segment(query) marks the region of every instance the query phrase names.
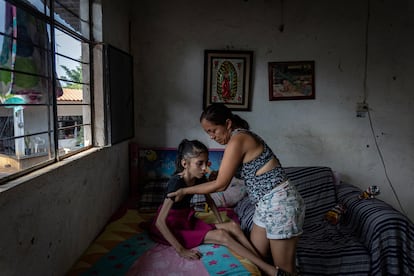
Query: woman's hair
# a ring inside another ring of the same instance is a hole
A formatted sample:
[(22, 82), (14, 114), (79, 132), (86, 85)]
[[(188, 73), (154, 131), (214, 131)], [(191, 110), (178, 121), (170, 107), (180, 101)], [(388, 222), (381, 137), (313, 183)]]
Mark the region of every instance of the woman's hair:
[(175, 174), (182, 172), (184, 168), (181, 163), (182, 159), (189, 160), (190, 158), (194, 158), (199, 156), (199, 155), (203, 153), (207, 153), (208, 155), (208, 148), (201, 142), (197, 140), (191, 140), (183, 139), (179, 145), (178, 147), (176, 160), (175, 161), (176, 169), (174, 173)]
[(225, 125), (227, 119), (231, 120), (233, 124), (233, 128), (239, 128), (248, 129), (250, 128), (248, 122), (240, 117), (240, 116), (233, 114), (231, 110), (224, 104), (220, 103), (213, 103), (205, 109), (202, 113), (200, 117), (200, 122), (204, 119), (217, 125)]

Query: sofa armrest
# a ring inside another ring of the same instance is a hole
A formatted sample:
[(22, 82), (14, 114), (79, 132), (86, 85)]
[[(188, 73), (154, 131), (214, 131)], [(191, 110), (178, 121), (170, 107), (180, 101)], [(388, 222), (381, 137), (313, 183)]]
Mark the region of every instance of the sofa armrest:
[(362, 190), (350, 184), (345, 183), (341, 183), (337, 188), (338, 201), (344, 204), (346, 208), (341, 227), (348, 232), (353, 233), (358, 240), (363, 243), (371, 255), (371, 269), (372, 275), (414, 275), (414, 226), (409, 219), (386, 203), (378, 199), (359, 199)]
[(237, 215), (239, 218), (241, 228), (247, 237), (250, 237), (250, 233), (252, 229), (253, 225), (253, 217), (255, 209), (254, 205), (250, 200), (248, 196), (246, 196), (243, 198), (235, 205), (234, 210)]

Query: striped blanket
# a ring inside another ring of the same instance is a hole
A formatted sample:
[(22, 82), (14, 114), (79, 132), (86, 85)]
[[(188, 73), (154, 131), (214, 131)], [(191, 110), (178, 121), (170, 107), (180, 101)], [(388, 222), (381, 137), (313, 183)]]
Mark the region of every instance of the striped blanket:
[[(291, 181), (295, 184), (305, 201), (306, 205), (306, 214), (304, 226), (304, 232), (299, 241), (297, 248), (297, 261), (303, 276), (312, 275), (414, 275), (414, 225), (403, 215), (384, 202), (378, 199), (361, 199), (357, 197), (363, 192), (358, 188), (345, 182), (336, 186), (331, 168), (325, 167), (287, 167), (286, 171)], [(248, 234), (252, 226), (252, 219), (254, 207), (246, 197), (236, 205), (234, 210), (238, 214), (242, 228)], [(345, 204), (346, 210), (339, 223), (335, 225), (325, 219), (325, 214), (339, 203)]]

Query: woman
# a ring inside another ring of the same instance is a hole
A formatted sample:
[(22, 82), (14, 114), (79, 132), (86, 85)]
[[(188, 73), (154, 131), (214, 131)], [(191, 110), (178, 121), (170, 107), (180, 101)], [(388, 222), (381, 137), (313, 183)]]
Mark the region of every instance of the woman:
[(249, 197), (256, 207), (253, 219), (254, 224), (250, 236), (252, 244), (262, 257), (266, 257), (270, 251), (278, 275), (286, 273), (297, 274), (295, 262), (296, 256), (296, 246), (298, 239), (302, 232), (305, 208), (303, 199), (288, 179), (278, 159), (272, 151), (263, 140), (249, 129), (249, 125), (244, 119), (234, 114), (223, 104), (212, 104), (201, 114), (200, 121), (202, 127), (210, 137), (218, 143), (226, 146), (218, 175), (216, 180), (195, 186), (180, 189), (167, 195), (169, 197), (175, 197), (175, 201), (188, 194), (206, 194), (217, 191), (222, 191), (226, 189), (235, 173), (240, 170), (241, 176), (245, 181), (247, 192)]
[[(195, 212), (190, 206), (190, 202), (193, 195), (188, 195), (174, 202), (171, 198), (166, 198), (160, 207), (152, 225), (150, 229), (150, 235), (155, 241), (172, 246), (181, 257), (188, 259), (199, 259), (203, 256), (193, 248), (203, 243), (209, 243), (220, 244), (226, 246), (240, 255), (251, 260), (254, 263), (268, 275), (274, 275), (275, 271), (272, 266), (263, 261), (252, 245), (243, 234), (239, 225), (235, 221), (223, 222), (214, 202), (210, 196), (206, 195), (207, 201), (219, 223), (213, 224), (209, 224), (194, 216)], [(206, 146), (197, 140), (190, 140), (185, 139), (179, 144), (176, 161), (176, 171), (169, 181), (167, 191), (172, 192), (182, 187), (192, 187), (206, 181), (205, 177), (208, 161), (208, 150)]]

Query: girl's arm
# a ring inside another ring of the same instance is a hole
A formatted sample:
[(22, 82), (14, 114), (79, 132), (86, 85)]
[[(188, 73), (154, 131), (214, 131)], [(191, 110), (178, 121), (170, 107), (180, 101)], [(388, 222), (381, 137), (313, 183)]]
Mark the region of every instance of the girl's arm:
[(175, 192), (167, 194), (168, 198), (176, 198), (173, 200), (177, 201), (181, 200), (186, 194), (207, 194), (219, 191), (223, 191), (227, 188), (236, 172), (238, 167), (243, 161), (244, 152), (243, 143), (243, 135), (237, 135), (232, 137), (225, 149), (218, 173), (217, 179), (213, 181), (205, 182), (205, 183), (188, 187), (179, 189)]
[(218, 223), (223, 223), (223, 221), (219, 211), (215, 203), (210, 194), (207, 194), (205, 195), (207, 204), (208, 204), (216, 217)]
[[(185, 195), (190, 194), (205, 194), (205, 195), (213, 192), (225, 190), (230, 183), (231, 177), (227, 184), (222, 178), (220, 182), (218, 178), (216, 180), (207, 182), (200, 184), (179, 189), (174, 192), (168, 193), (166, 197), (170, 198), (176, 202), (181, 200)], [(220, 176), (220, 171), (219, 174)]]
[(159, 213), (155, 224), (158, 229), (164, 237), (167, 240), (180, 256), (189, 259), (201, 259), (201, 253), (197, 251), (184, 248), (169, 229), (166, 223), (167, 216), (173, 204), (173, 202), (170, 198), (166, 198), (163, 204)]

